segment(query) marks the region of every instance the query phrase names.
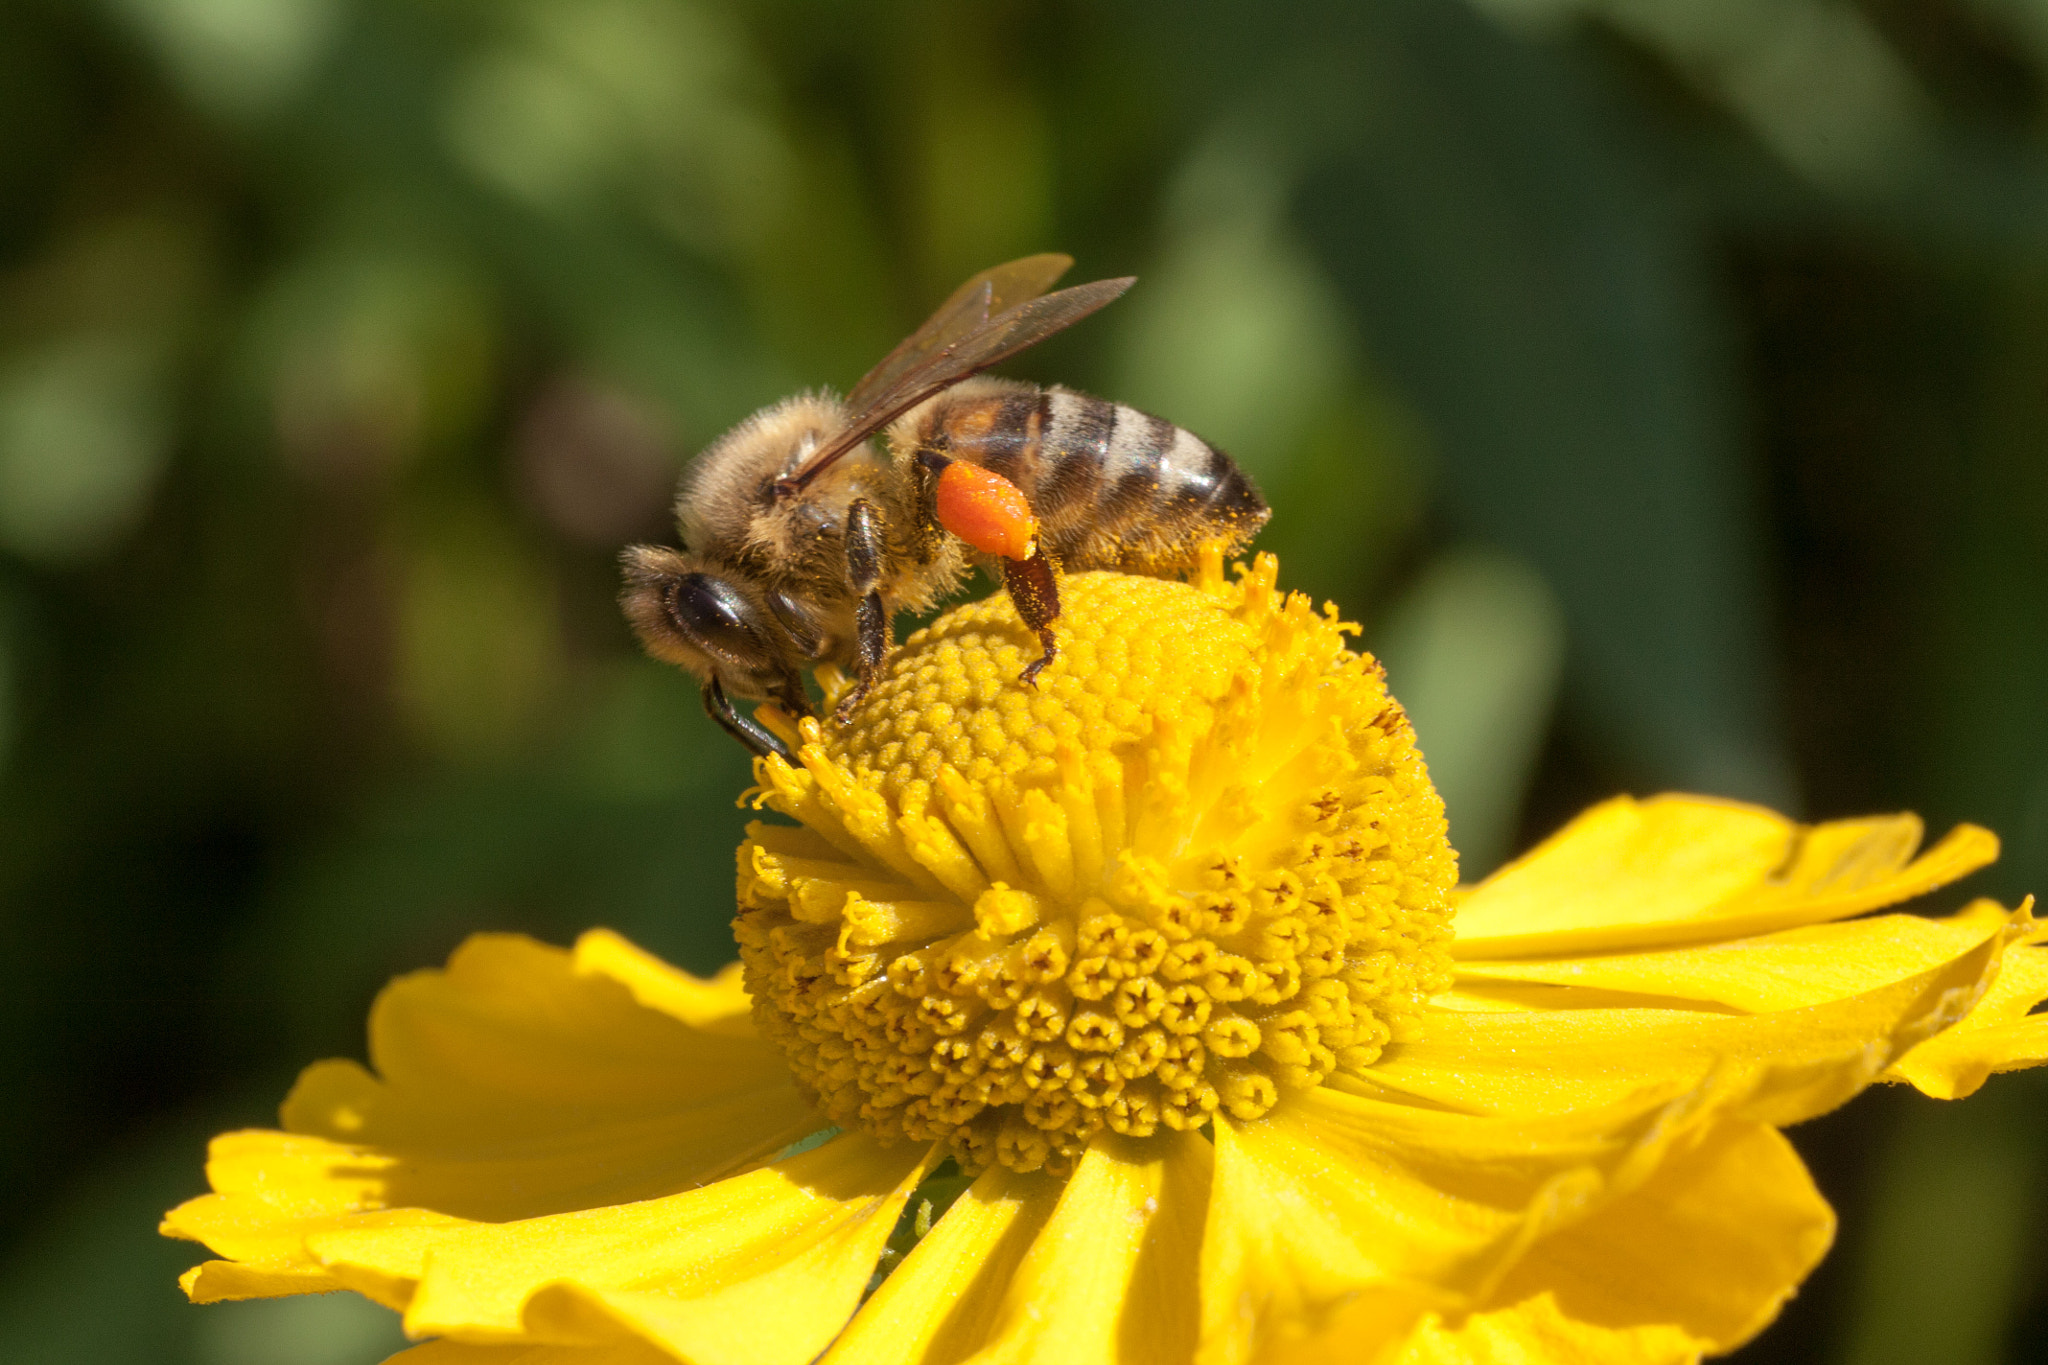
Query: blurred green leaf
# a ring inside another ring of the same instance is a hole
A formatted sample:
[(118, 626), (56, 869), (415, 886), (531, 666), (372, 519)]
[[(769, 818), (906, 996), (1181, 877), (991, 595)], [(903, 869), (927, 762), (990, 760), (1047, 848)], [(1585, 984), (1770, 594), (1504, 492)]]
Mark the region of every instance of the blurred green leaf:
[(8, 274), (0, 293), (0, 464), (0, 548), (49, 566), (73, 567), (102, 556), (136, 527), (171, 455), (178, 428), (173, 387), (178, 353), (191, 330), (206, 282), (208, 237), (187, 210), (158, 207), (93, 220), (46, 257)]
[(1413, 721), (1433, 782), (1445, 801), (1462, 880), (1474, 881), (1492, 871), (1510, 852), (1526, 788), (1550, 723), (1565, 646), (1561, 605), (1542, 578), (1524, 562), (1496, 552), (1468, 549), (1446, 553), (1433, 561), (1365, 641), (1387, 666), (1389, 686)]
[(398, 1314), (349, 1292), (315, 1296), (209, 1306), (197, 1325), (195, 1365), (374, 1365), (407, 1348)]
[(2028, 1281), (2027, 1266), (2047, 1189), (2039, 1155), (2048, 1133), (2048, 1090), (2036, 1076), (1997, 1077), (1968, 1103), (1951, 1106), (1913, 1097), (1903, 1109), (1877, 1168), (1865, 1242), (1857, 1259), (1853, 1312), (1841, 1355), (1846, 1365), (1917, 1365), (1937, 1359), (1947, 1365), (1995, 1365), (2006, 1360), (2006, 1332), (2016, 1301)]
[(733, 958), (731, 863), (750, 815), (734, 801), (749, 783), (747, 756), (701, 715), (694, 685), (674, 668), (632, 660), (585, 679), (582, 704), (553, 749), (407, 783), (384, 793), (337, 828), (334, 840), (287, 868), (271, 917), (242, 945), (229, 976), (258, 986), (244, 1005), (283, 1017), (300, 1050), (358, 1053), (364, 1011), (374, 991), (399, 972), (440, 962), (465, 934), (476, 929), (520, 930), (564, 945), (590, 926), (609, 926), (689, 970), (708, 975)]
[(248, 312), (239, 354), (288, 462), (316, 481), (350, 490), (390, 478), (428, 449), (444, 449), (470, 436), (491, 400), (492, 363), (499, 333), (488, 286), (450, 250), (438, 247), (420, 229), (385, 222), (376, 205), (362, 205), (343, 212), (333, 237), (313, 245), (275, 274)]
[(72, 339), (0, 361), (0, 546), (31, 560), (63, 565), (95, 557), (136, 524), (161, 471), (172, 435), (154, 346), (133, 337), (101, 336)]
[(1838, 0), (1726, 0), (1706, 5), (1677, 0), (1474, 0), (1475, 6), (1518, 26), (1551, 27), (1567, 16), (1599, 16), (1663, 54), (1748, 123), (1760, 139), (1795, 169), (1831, 189), (1858, 191), (1910, 181), (1933, 155), (1932, 104), (1880, 26), (1855, 6)]
[(472, 758), (517, 748), (531, 737), (561, 679), (563, 664), (556, 592), (535, 552), (483, 508), (443, 504), (405, 528), (398, 567), (396, 698), (403, 715), (430, 745), (451, 756)]
[(51, 1365), (373, 1365), (406, 1346), (397, 1315), (349, 1293), (278, 1302), (234, 1303), (193, 1309), (176, 1286), (177, 1275), (206, 1256), (204, 1248), (154, 1234), (163, 1212), (204, 1188), (199, 1163), (209, 1133), (263, 1112), (244, 1100), (153, 1126), (97, 1160), (0, 1271), (0, 1346), (9, 1361)]
[(1301, 194), (1301, 223), (1360, 320), (1373, 352), (1418, 407), (1438, 441), (1442, 492), (1457, 524), (1529, 559), (1555, 587), (1567, 613), (1570, 704), (1649, 781), (1785, 804), (1793, 795), (1773, 702), (1775, 679), (1762, 628), (1761, 535), (1736, 451), (1724, 323), (1702, 276), (1702, 226), (1680, 213), (1610, 90), (1580, 76), (1566, 55), (1511, 42), (1452, 5), (1403, 0), (1367, 7), (1342, 36), (1356, 68), (1357, 107), (1333, 138), (1339, 148)]
[(255, 118), (292, 92), (335, 36), (345, 14), (344, 0), (107, 0), (111, 7), (157, 49), (173, 72), (198, 102), (234, 120)]
[(197, 1165), (214, 1115), (160, 1126), (145, 1138), (98, 1154), (92, 1165), (65, 1182), (63, 1194), (0, 1268), (0, 1346), (9, 1360), (44, 1365), (199, 1365), (193, 1349), (197, 1318), (175, 1283), (178, 1274), (204, 1256), (200, 1248), (155, 1236), (154, 1227), (164, 1211), (203, 1188)]
[(1275, 131), (1227, 123), (1195, 146), (1166, 197), (1160, 257), (1116, 316), (1118, 349), (1111, 388), (1118, 397), (1187, 425), (1226, 449), (1257, 480), (1269, 482), (1282, 472), (1320, 410), (1349, 382), (1354, 347), (1341, 305), (1311, 258), (1289, 234), (1284, 214), (1297, 170)]
[(932, 0), (915, 0), (902, 8), (891, 35), (904, 46), (894, 61), (900, 68), (901, 134), (907, 155), (909, 224), (920, 267), (919, 284), (934, 300), (944, 297), (960, 280), (992, 264), (1056, 246), (1045, 237), (1053, 222), (1053, 171), (1049, 121), (1041, 96), (1023, 76), (1016, 55), (1027, 21), (1023, 11), (992, 6), (974, 9)]
[(17, 734), (20, 680), (25, 629), (26, 604), (23, 595), (9, 583), (0, 580), (0, 775), (4, 775)]
[(1287, 204), (1302, 166), (1280, 131), (1249, 115), (1225, 120), (1196, 141), (1163, 199), (1160, 258), (1113, 320), (1116, 344), (1107, 392), (1196, 431), (1228, 452), (1253, 478), (1279, 513), (1257, 544), (1281, 556), (1288, 585), (1357, 611), (1385, 565), (1403, 550), (1419, 516), (1425, 434), (1375, 374), (1366, 373), (1341, 301), (1286, 219)]
[(455, 156), (480, 178), (547, 212), (575, 216), (618, 196), (644, 200), (660, 220), (700, 250), (719, 251), (776, 216), (789, 196), (794, 167), (765, 101), (766, 84), (740, 34), (716, 7), (673, 0), (533, 0), (509, 8), (506, 39), (465, 60), (451, 83), (443, 128)]
[(2048, 668), (2048, 512), (2048, 391), (2041, 378), (2048, 369), (2048, 269), (2029, 251), (1996, 270), (1998, 308), (1988, 321), (1980, 362), (1981, 408), (1941, 486), (1944, 540), (1936, 634), (1940, 704), (1917, 744), (1949, 812), (1988, 822), (2007, 837), (2005, 857), (1993, 874), (1999, 892), (2011, 896), (2048, 891), (2048, 819), (2041, 814), (2048, 785), (2048, 706), (2042, 705)]

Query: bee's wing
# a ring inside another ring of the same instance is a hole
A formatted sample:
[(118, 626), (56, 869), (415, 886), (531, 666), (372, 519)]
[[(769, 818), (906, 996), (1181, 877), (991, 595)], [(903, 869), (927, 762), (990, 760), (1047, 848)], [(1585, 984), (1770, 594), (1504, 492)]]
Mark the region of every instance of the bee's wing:
[[(893, 355), (854, 391), (865, 401), (855, 405), (846, 425), (777, 487), (791, 491), (801, 490), (817, 474), (906, 411), (940, 391), (1039, 342), (1113, 301), (1134, 283), (1134, 276), (1109, 279), (1032, 297), (991, 315), (987, 310), (996, 293), (993, 278), (970, 280), (971, 292), (956, 295), (913, 340), (930, 338), (883, 388), (869, 385), (878, 373), (895, 368)], [(957, 309), (958, 320), (948, 319), (945, 330), (952, 335), (941, 342), (934, 324)], [(1063, 257), (1037, 257), (1013, 266)], [(1012, 267), (998, 267), (990, 277)]]
[(896, 387), (898, 382), (931, 356), (987, 323), (990, 317), (1045, 294), (1072, 263), (1072, 258), (1063, 254), (1049, 253), (1024, 258), (987, 269), (966, 281), (916, 331), (897, 346), (856, 384), (846, 399), (849, 411), (859, 412), (869, 406), (872, 399)]

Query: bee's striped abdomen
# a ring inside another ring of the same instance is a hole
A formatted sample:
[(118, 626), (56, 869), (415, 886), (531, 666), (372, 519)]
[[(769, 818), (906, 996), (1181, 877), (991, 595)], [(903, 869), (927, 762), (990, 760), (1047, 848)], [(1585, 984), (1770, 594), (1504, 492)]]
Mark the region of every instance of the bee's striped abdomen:
[(1037, 515), (1046, 547), (1070, 569), (1109, 568), (1148, 574), (1176, 573), (1191, 566), (1201, 542), (1217, 539), (1236, 550), (1266, 521), (1268, 508), (1230, 457), (1183, 428), (1125, 405), (1059, 388), (984, 382), (939, 402), (921, 425), (921, 444), (1001, 474), (1022, 489)]
[(1092, 471), (1092, 497), (1074, 497), (1056, 506), (1049, 498), (1040, 513), (1055, 551), (1073, 568), (1110, 567), (1142, 572), (1172, 572), (1188, 566), (1202, 540), (1222, 539), (1235, 549), (1267, 519), (1266, 505), (1232, 459), (1191, 432), (1129, 406), (1062, 389), (1048, 390), (1041, 479), (1082, 481), (1080, 470)]

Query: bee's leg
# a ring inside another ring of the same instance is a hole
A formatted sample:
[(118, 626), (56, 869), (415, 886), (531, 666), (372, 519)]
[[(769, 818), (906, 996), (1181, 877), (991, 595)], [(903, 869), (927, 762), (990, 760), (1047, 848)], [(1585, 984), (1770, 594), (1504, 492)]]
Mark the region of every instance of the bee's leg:
[(813, 715), (814, 711), (806, 694), (800, 676), (793, 670), (786, 670), (779, 684), (773, 692), (772, 700), (792, 718), (799, 720)]
[(1029, 686), (1035, 686), (1038, 675), (1057, 657), (1058, 651), (1053, 625), (1060, 615), (1059, 595), (1053, 565), (1041, 548), (1035, 546), (1026, 558), (1001, 560), (1006, 588), (1022, 622), (1036, 634), (1043, 647), (1043, 655), (1020, 673), (1019, 680)]
[(849, 584), (858, 599), (856, 610), (857, 649), (855, 685), (835, 708), (835, 717), (842, 725), (849, 722), (853, 711), (866, 696), (891, 648), (890, 621), (878, 588), (885, 549), (882, 516), (868, 500), (858, 497), (848, 507), (845, 538)]
[(915, 526), (912, 539), (916, 561), (927, 566), (934, 561), (947, 532), (939, 520), (937, 497), (939, 479), (944, 470), (951, 462), (949, 458), (929, 450), (919, 450), (911, 469)]
[(1045, 652), (1021, 672), (1019, 680), (1033, 687), (1040, 672), (1057, 658), (1058, 648), (1052, 628), (1060, 613), (1055, 570), (1039, 543), (1037, 519), (1022, 491), (1008, 479), (989, 470), (927, 450), (918, 454), (920, 521), (941, 528), (1001, 562), (1006, 589), (1024, 624), (1036, 634)]
[(702, 700), (707, 714), (723, 729), (759, 758), (773, 754), (794, 765), (797, 759), (783, 741), (750, 717), (739, 715), (715, 675), (702, 689)]

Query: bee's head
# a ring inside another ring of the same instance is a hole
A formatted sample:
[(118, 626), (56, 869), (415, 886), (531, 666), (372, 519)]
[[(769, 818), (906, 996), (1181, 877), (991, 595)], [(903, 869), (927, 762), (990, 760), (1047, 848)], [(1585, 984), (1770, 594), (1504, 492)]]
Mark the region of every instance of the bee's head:
[(624, 551), (622, 608), (649, 654), (688, 670), (708, 684), (715, 681), (735, 697), (775, 701), (793, 714), (808, 714), (809, 708), (796, 667), (805, 642), (796, 639), (789, 624), (766, 604), (767, 594), (747, 579), (715, 567), (687, 553), (661, 547), (635, 546)]

